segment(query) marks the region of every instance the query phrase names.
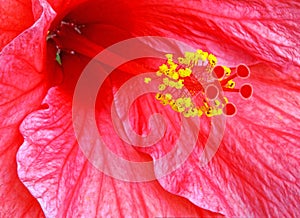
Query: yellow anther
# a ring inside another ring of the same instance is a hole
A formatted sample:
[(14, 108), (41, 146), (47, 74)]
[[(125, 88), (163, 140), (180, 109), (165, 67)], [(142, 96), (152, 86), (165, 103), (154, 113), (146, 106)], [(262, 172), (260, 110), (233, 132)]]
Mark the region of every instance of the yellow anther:
[(187, 118), (191, 116), (192, 115), (189, 109), (188, 111), (184, 111), (183, 113), (184, 117), (188, 117)]
[(180, 76), (181, 77), (185, 77), (185, 70), (183, 69), (179, 69), (178, 72)]
[(170, 59), (167, 60), (168, 65), (172, 65), (173, 63), (174, 62)]
[(215, 115), (215, 112), (213, 108), (211, 107), (209, 107), (207, 111), (205, 113), (207, 117), (211, 117)]
[(191, 75), (192, 71), (190, 68), (186, 68), (184, 69), (180, 69), (178, 72), (181, 78), (182, 77), (187, 77)]
[(161, 100), (163, 96), (162, 94), (158, 93), (157, 93), (155, 97), (157, 100)]
[(196, 55), (192, 52), (185, 52), (185, 54), (186, 64), (189, 65), (194, 62), (195, 56)]
[(177, 106), (179, 105), (176, 105), (179, 113), (183, 112), (184, 110), (185, 112), (185, 107), (181, 105)]
[(198, 61), (198, 60), (202, 58), (201, 57), (200, 53), (196, 51), (194, 54), (194, 59), (196, 65)]
[(164, 73), (165, 72), (168, 70), (168, 66), (165, 64), (164, 64), (160, 66), (159, 69), (160, 71)]
[(178, 73), (174, 73), (172, 76), (173, 79), (176, 80), (180, 77), (179, 76)]
[(172, 95), (170, 93), (166, 93), (168, 94), (165, 94), (165, 98), (169, 100), (173, 99), (172, 98)]
[(209, 107), (209, 109), (204, 113), (208, 116), (207, 117), (217, 116), (215, 115), (221, 115), (223, 113), (222, 109), (218, 109), (211, 107)]
[(163, 78), (163, 82), (165, 85), (169, 85), (169, 79), (167, 78)]
[(194, 52), (185, 52), (185, 58), (187, 59), (191, 59), (189, 60), (193, 59), (194, 55)]
[(214, 115), (210, 113), (206, 112), (205, 113), (207, 117), (213, 117)]
[(179, 63), (182, 64), (186, 64), (187, 65), (188, 64), (188, 60), (184, 59), (186, 58), (179, 57), (178, 60)]
[(233, 88), (232, 89), (235, 87), (235, 82), (233, 80), (229, 80), (226, 85), (225, 87), (229, 88)]
[(200, 55), (204, 52), (200, 49), (199, 49), (195, 52)]
[(170, 65), (170, 69), (171, 71), (175, 71), (178, 66), (178, 65), (172, 62)]
[(176, 86), (176, 82), (172, 81), (170, 81), (169, 84), (170, 87), (175, 87)]
[(217, 107), (221, 104), (219, 100), (215, 100), (214, 102), (216, 107)]
[(165, 74), (167, 76), (170, 78), (172, 78), (174, 73), (174, 70), (170, 69), (166, 71)]
[(169, 104), (174, 111), (178, 112), (178, 106), (177, 108), (176, 104), (174, 100), (171, 100), (169, 103)]
[(172, 110), (177, 111), (175, 112), (179, 112), (178, 107), (176, 105), (172, 105), (174, 106), (171, 106)]
[(196, 108), (190, 108), (189, 110), (192, 117), (194, 117), (198, 115), (198, 109)]
[(169, 103), (169, 100), (164, 98), (162, 99), (161, 100), (161, 104), (166, 105)]
[(160, 77), (161, 75), (162, 77), (162, 72), (161, 71), (157, 71), (156, 74), (156, 75)]
[(177, 106), (183, 105), (184, 103), (184, 102), (183, 98), (178, 98), (178, 100), (177, 98), (175, 102)]
[(184, 98), (184, 105), (187, 107), (191, 107), (192, 105), (192, 103), (191, 98)]
[(202, 56), (196, 52), (185, 52), (184, 58), (180, 57), (179, 59), (178, 57), (178, 61), (180, 64), (184, 64), (189, 66), (193, 66), (197, 64), (199, 59)]
[(197, 54), (198, 53), (200, 58), (203, 62), (207, 60), (208, 54), (207, 52), (203, 52), (202, 50), (197, 50)]
[(175, 84), (175, 88), (178, 89), (182, 89), (184, 85), (183, 84), (181, 81), (179, 81)]
[(173, 60), (173, 54), (167, 54), (165, 55), (168, 60)]
[(203, 115), (203, 110), (202, 112), (201, 108), (198, 108), (197, 112), (198, 110), (198, 112), (197, 116), (200, 117)]
[(224, 96), (225, 103), (228, 103), (228, 98)]
[(187, 76), (190, 76), (192, 72), (193, 71), (189, 68), (186, 68), (185, 71)]
[(208, 109), (209, 108), (207, 102), (205, 100), (203, 103), (205, 108)]
[(208, 57), (209, 62), (211, 66), (215, 66), (217, 63), (217, 59), (213, 54), (209, 54)]
[(225, 75), (228, 76), (231, 74), (231, 69), (230, 68), (226, 66), (222, 66), (225, 72)]
[(161, 92), (162, 91), (166, 89), (166, 85), (162, 84), (160, 84), (158, 88)]
[(151, 83), (151, 78), (147, 77), (145, 79), (144, 77), (144, 81), (147, 85), (150, 81)]
[(207, 107), (203, 106), (201, 106), (200, 109), (202, 112), (206, 112), (207, 111)]
[(219, 115), (223, 114), (223, 110), (221, 109), (217, 109), (217, 115)]

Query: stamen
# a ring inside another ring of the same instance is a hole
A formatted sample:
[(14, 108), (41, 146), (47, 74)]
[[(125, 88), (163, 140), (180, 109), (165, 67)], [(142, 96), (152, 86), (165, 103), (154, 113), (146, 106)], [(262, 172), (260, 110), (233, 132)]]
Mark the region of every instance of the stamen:
[[(232, 80), (237, 77), (244, 79), (248, 78), (250, 74), (249, 68), (243, 64), (238, 65), (234, 74), (231, 74), (231, 68), (224, 66), (216, 66), (217, 62), (217, 58), (213, 55), (198, 49), (196, 52), (185, 52), (184, 57), (178, 57), (178, 63), (174, 62), (174, 56), (171, 54), (166, 54), (167, 62), (159, 67), (159, 69), (156, 74), (158, 77), (162, 77), (162, 83), (157, 87), (159, 91), (156, 96), (156, 99), (160, 101), (161, 104), (170, 106), (175, 111), (183, 114), (184, 117), (192, 117), (197, 116), (201, 117), (204, 113), (208, 117), (216, 116), (223, 114), (227, 116), (234, 116), (237, 110), (235, 105), (229, 101), (226, 97), (221, 96), (221, 91), (228, 92), (239, 92), (242, 98), (246, 99), (250, 98), (253, 92), (252, 86), (249, 84), (243, 84), (239, 89), (235, 87), (236, 83)], [(216, 86), (216, 82), (219, 82), (221, 90)], [(148, 83), (149, 82), (146, 77), (144, 82)]]
[(86, 25), (78, 25), (73, 22), (61, 21), (60, 25), (55, 29), (51, 31), (48, 31), (48, 34), (46, 40), (50, 42), (50, 40), (54, 42), (57, 49), (56, 57), (56, 61), (61, 65), (62, 63), (61, 54), (65, 53), (74, 55), (76, 53), (92, 58), (102, 50), (103, 48), (88, 39), (82, 35), (82, 29)]
[(147, 77), (144, 79), (144, 81), (147, 85), (149, 82), (151, 82), (151, 78)]

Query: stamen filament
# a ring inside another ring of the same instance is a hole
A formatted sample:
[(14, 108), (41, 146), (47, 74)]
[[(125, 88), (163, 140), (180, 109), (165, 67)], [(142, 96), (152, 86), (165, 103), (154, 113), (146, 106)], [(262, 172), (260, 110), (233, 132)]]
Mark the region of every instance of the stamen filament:
[(227, 82), (237, 77), (238, 76), (237, 73), (235, 73), (231, 75), (225, 79), (224, 79), (221, 81), (220, 82), (221, 86), (223, 86), (227, 84)]
[(102, 50), (104, 49), (104, 48), (93, 42), (88, 39), (81, 34), (77, 34), (79, 33), (71, 28), (71, 27), (67, 26), (63, 28), (62, 28), (57, 35), (59, 40), (60, 42), (61, 40), (60, 46), (61, 44), (61, 50), (71, 50), (75, 51), (75, 52), (86, 56), (90, 58), (92, 58), (96, 55)]

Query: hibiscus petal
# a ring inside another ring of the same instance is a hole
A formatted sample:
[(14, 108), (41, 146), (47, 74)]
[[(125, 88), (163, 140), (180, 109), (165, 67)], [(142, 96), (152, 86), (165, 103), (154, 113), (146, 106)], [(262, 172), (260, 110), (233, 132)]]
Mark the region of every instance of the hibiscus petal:
[[(190, 2), (186, 3), (182, 1), (175, 4), (172, 2), (166, 3), (139, 1), (140, 2), (131, 1), (128, 5), (126, 13), (129, 14), (128, 19), (121, 20), (119, 25), (131, 23), (128, 29), (133, 35), (151, 35), (155, 34), (178, 38), (204, 48), (208, 48), (222, 58), (223, 63), (229, 63), (233, 66), (239, 62), (252, 63), (258, 60), (266, 60), (276, 65), (286, 68), (286, 63), (299, 65), (299, 62), (293, 58), (293, 55), (298, 54), (297, 47), (291, 47), (297, 44), (298, 40), (286, 40), (285, 36), (273, 34), (277, 37), (281, 37), (281, 41), (286, 41), (290, 43), (286, 46), (278, 46), (275, 40), (272, 41), (268, 40), (268, 47), (259, 41), (265, 42), (268, 38), (268, 34), (261, 34), (268, 31), (274, 33), (272, 24), (272, 20), (281, 20), (288, 19), (290, 15), (294, 18), (297, 17), (297, 11), (291, 10), (293, 5), (297, 8), (297, 4), (281, 4), (282, 8), (277, 11), (275, 9), (278, 5), (273, 4), (266, 5), (258, 2), (260, 14), (247, 13), (247, 11), (258, 12), (256, 9), (257, 5), (246, 3), (245, 2), (232, 4), (227, 0), (220, 6), (220, 2), (216, 2), (210, 6), (204, 1), (198, 3)], [(48, 214), (52, 215), (57, 213), (57, 209), (51, 203), (47, 198), (55, 196), (56, 193), (44, 196), (40, 192), (44, 191), (39, 179), (35, 178), (24, 159), (26, 153), (28, 158), (39, 149), (26, 151), (25, 150), (31, 142), (28, 137), (32, 128), (25, 127), (24, 134), (27, 138), (23, 149), (19, 152), (20, 164), (20, 174), (24, 182), (30, 190), (36, 193), (35, 196), (41, 197), (41, 201)], [(216, 202), (203, 200), (204, 203), (194, 202), (204, 207), (223, 212), (230, 215), (242, 213), (240, 208), (229, 205), (223, 200), (219, 201), (220, 194), (219, 189), (213, 187), (214, 195), (208, 193)], [(176, 191), (169, 189), (168, 184), (162, 184), (174, 193), (184, 195), (177, 190), (185, 189), (184, 182), (177, 183), (176, 178), (171, 181), (175, 183)], [(292, 18), (289, 23), (282, 22), (281, 29), (289, 29), (297, 24)], [(250, 206), (246, 208), (249, 214), (262, 214)], [(43, 172), (44, 174), (38, 176), (40, 179), (46, 177), (53, 172)], [(249, 28), (256, 25), (258, 27), (266, 27), (262, 33), (258, 28), (253, 29)], [(291, 38), (295, 35), (291, 31), (287, 33), (287, 38)], [(108, 6), (112, 7), (110, 2), (103, 2), (102, 7)], [(241, 198), (246, 202), (248, 199), (243, 195), (242, 197), (236, 196), (237, 200)], [(41, 124), (40, 131), (33, 129), (33, 132), (42, 133), (43, 129)], [(45, 136), (51, 136), (50, 131), (44, 131)], [(195, 195), (185, 195), (194, 201)], [(34, 163), (39, 165), (42, 160), (37, 159)], [(36, 143), (40, 143), (42, 136), (37, 138)], [(39, 116), (39, 112), (32, 115), (32, 120), (37, 115)], [(192, 162), (191, 168), (194, 169), (196, 163)], [(198, 180), (192, 181), (197, 185), (200, 178), (197, 177)], [(268, 12), (270, 11), (275, 12), (272, 17)], [(246, 33), (250, 33), (248, 38), (243, 35)], [(281, 51), (280, 55), (275, 55), (279, 50)], [(45, 118), (37, 121), (48, 121)], [(260, 201), (264, 204), (268, 204), (269, 202)], [(51, 149), (51, 144), (45, 148)], [(237, 21), (239, 19), (243, 20), (244, 23)], [(264, 17), (265, 13), (271, 17)], [(261, 38), (255, 37), (260, 35), (264, 36)], [(54, 180), (54, 189), (57, 185)], [(176, 186), (182, 183), (183, 187)], [(195, 188), (194, 193), (199, 194)], [(55, 108), (50, 106), (51, 111)], [(87, 13), (80, 11), (83, 15)], [(28, 168), (27, 172), (22, 171)], [(213, 14), (208, 13), (213, 10)], [(216, 14), (221, 15), (216, 18)], [(244, 50), (242, 55), (240, 50)], [(269, 213), (269, 208), (265, 210)], [(259, 17), (260, 22), (256, 21)], [(286, 11), (290, 13), (282, 13)], [(58, 145), (54, 142), (54, 146)], [(236, 189), (233, 193), (237, 193)], [(48, 139), (43, 139), (47, 142)], [(42, 145), (45, 145), (42, 140)], [(57, 148), (60, 150), (61, 146)], [(72, 133), (66, 132), (71, 135)]]
[[(299, 51), (299, 44), (300, 32), (298, 26), (300, 4), (296, 1), (282, 2), (284, 1), (277, 2), (271, 1), (267, 2), (261, 1), (254, 2), (210, 1), (210, 4), (205, 1), (150, 1), (131, 1), (125, 4), (122, 0), (115, 3), (104, 1), (89, 1), (72, 11), (72, 18), (83, 23), (95, 23), (100, 25), (105, 28), (106, 25), (113, 26), (129, 32), (134, 36), (151, 35), (165, 36), (183, 40), (185, 42), (195, 46), (214, 53), (225, 64), (231, 66), (235, 66), (241, 62), (248, 64), (254, 63), (260, 61), (266, 61), (277, 67), (287, 70), (290, 65), (295, 65), (300, 66), (300, 59), (296, 58)], [(86, 11), (92, 11), (87, 15)]]
[(32, 6), (30, 1), (23, 0), (19, 1), (9, 1), (1, 0), (0, 3), (0, 12), (1, 10), (0, 17), (0, 29), (1, 33), (0, 38), (0, 51), (1, 51), (3, 47), (7, 44), (24, 30), (30, 26), (34, 21), (32, 11)]
[[(32, 9), (31, 14), (28, 9), (29, 5), (25, 2), (16, 10), (21, 10), (25, 7), (24, 15), (28, 15), (28, 19), (24, 19), (23, 25), (16, 25), (16, 31), (12, 32), (12, 35), (4, 35), (5, 40), (0, 41), (4, 43), (11, 40), (12, 37), (32, 22), (32, 14), (40, 13), (40, 17), (36, 20), (34, 25), (19, 35), (3, 48), (0, 54), (0, 88), (1, 92), (0, 107), (1, 120), (0, 125), (0, 139), (1, 167), (0, 174), (1, 186), (0, 195), (2, 200), (0, 204), (0, 216), (21, 217), (42, 217), (43, 214), (38, 203), (19, 180), (16, 169), (16, 153), (23, 140), (18, 129), (21, 122), (26, 115), (39, 107), (47, 89), (46, 74), (42, 73), (43, 59), (43, 55), (45, 44), (45, 34), (54, 15), (50, 8), (47, 8), (47, 3), (43, 3), (44, 9), (41, 14), (40, 7)], [(1, 3), (1, 7), (7, 7), (6, 3)], [(16, 13), (10, 9), (6, 13)], [(10, 27), (14, 27), (14, 22), (10, 22)], [(20, 18), (17, 12), (16, 18)], [(8, 3), (14, 4), (12, 1)]]
[(21, 127), (25, 140), (18, 153), (18, 170), (20, 178), (38, 200), (40, 203), (47, 217), (55, 217), (59, 216), (66, 217), (72, 216), (79, 217), (124, 217), (128, 216), (135, 217), (174, 216), (216, 216), (218, 215), (196, 207), (185, 199), (169, 193), (163, 190), (157, 181), (138, 183), (130, 183), (120, 181), (105, 175), (90, 164), (79, 148), (75, 138), (72, 126), (71, 109), (71, 99), (65, 92), (61, 92), (59, 88), (52, 88), (49, 92), (44, 102), (49, 105), (49, 109), (37, 111), (26, 118)]
[(300, 34), (299, 26), (300, 12), (300, 3), (297, 1), (238, 1), (209, 1), (171, 1), (139, 1), (132, 3), (135, 28), (132, 32), (138, 35), (151, 35), (156, 34), (181, 39), (188, 43), (193, 43), (193, 45), (212, 52), (218, 57), (222, 59), (225, 65), (234, 66), (242, 62), (248, 64), (261, 60), (269, 62), (274, 65), (283, 69), (287, 69), (291, 65), (295, 65), (300, 66), (300, 59), (298, 58), (300, 50), (299, 42)]

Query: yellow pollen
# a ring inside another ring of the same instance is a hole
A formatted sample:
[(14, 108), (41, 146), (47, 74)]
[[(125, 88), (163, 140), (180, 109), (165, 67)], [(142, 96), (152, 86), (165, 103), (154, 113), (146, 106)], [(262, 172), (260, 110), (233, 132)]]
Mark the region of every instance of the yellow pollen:
[(169, 93), (168, 92), (165, 96), (166, 99), (171, 100), (172, 99), (172, 95)]
[(164, 78), (163, 81), (163, 82), (165, 85), (169, 85), (169, 79), (168, 78)]
[(163, 73), (161, 71), (157, 71), (156, 74), (156, 75), (160, 77), (160, 75), (161, 77)]
[(229, 80), (226, 85), (226, 86), (224, 87), (233, 89), (235, 86), (235, 82), (233, 80)]
[(228, 101), (227, 97), (224, 97), (225, 103), (228, 103)]
[(210, 64), (210, 65), (214, 67), (217, 63), (217, 59), (213, 54), (209, 54), (208, 56), (208, 60)]
[(168, 70), (168, 66), (165, 64), (164, 64), (160, 66), (159, 69), (161, 72), (164, 72)]
[(166, 89), (166, 86), (164, 84), (160, 84), (158, 89), (160, 90), (158, 91), (162, 91)]
[(215, 100), (214, 102), (216, 107), (220, 106), (221, 104), (219, 100)]
[(173, 79), (176, 80), (180, 77), (179, 76), (178, 73), (174, 73), (172, 76)]
[(197, 50), (197, 52), (199, 55), (200, 59), (204, 62), (207, 60), (208, 54), (208, 53), (201, 50)]
[(144, 77), (144, 82), (147, 84), (151, 82), (151, 78), (147, 77), (145, 79)]
[[(194, 52), (189, 51), (184, 53), (183, 57), (174, 58), (173, 54), (166, 54), (167, 61), (159, 67), (156, 75), (161, 78), (162, 83), (157, 86), (157, 93), (155, 97), (162, 105), (169, 105), (172, 110), (179, 113), (186, 117), (192, 117), (205, 115), (209, 117), (215, 116), (223, 114), (223, 110), (228, 101), (227, 97), (221, 97), (225, 100), (212, 100), (206, 96), (206, 94), (201, 82), (212, 77), (212, 73), (215, 66), (217, 66), (218, 61), (215, 55), (199, 49)], [(222, 88), (233, 89), (235, 86), (235, 81), (229, 80), (226, 84), (222, 84)], [(229, 77), (231, 73), (231, 69), (226, 66), (222, 66), (225, 73), (225, 79)], [(147, 84), (153, 80), (147, 76), (143, 81)], [(201, 83), (198, 87), (197, 81)]]
[(167, 54), (165, 55), (167, 59), (172, 61), (173, 59), (173, 54)]
[(231, 69), (226, 66), (222, 66), (225, 72), (225, 75), (228, 76), (231, 74)]
[(161, 100), (162, 98), (162, 94), (158, 93), (157, 93), (155, 97), (157, 100)]

